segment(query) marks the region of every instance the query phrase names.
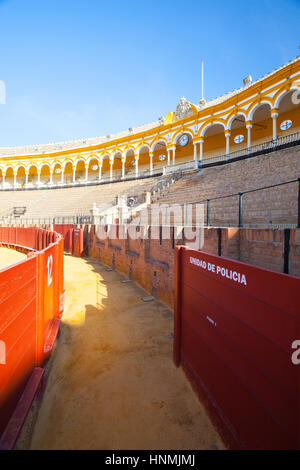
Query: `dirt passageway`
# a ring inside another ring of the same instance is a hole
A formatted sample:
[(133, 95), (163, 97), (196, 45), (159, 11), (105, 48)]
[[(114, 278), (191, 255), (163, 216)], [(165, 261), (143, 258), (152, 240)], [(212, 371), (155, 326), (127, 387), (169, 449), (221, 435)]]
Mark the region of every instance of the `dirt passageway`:
[(26, 259), (27, 255), (23, 253), (18, 252), (12, 249), (1, 247), (0, 248), (0, 269), (6, 268), (7, 267), (18, 262)]
[(172, 360), (173, 313), (159, 301), (145, 303), (140, 299), (148, 294), (134, 283), (122, 283), (123, 275), (113, 271), (109, 272), (96, 260), (65, 256), (66, 309), (62, 319), (61, 333), (51, 360), (51, 367), (46, 388), (36, 421), (30, 445), (31, 449), (208, 449), (224, 448), (222, 443), (182, 371), (174, 366)]

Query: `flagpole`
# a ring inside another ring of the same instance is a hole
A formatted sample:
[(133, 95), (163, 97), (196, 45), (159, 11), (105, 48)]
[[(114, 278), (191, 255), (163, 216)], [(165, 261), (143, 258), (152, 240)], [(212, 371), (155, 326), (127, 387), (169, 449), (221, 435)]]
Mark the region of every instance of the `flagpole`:
[(202, 98), (204, 98), (204, 62), (202, 59)]

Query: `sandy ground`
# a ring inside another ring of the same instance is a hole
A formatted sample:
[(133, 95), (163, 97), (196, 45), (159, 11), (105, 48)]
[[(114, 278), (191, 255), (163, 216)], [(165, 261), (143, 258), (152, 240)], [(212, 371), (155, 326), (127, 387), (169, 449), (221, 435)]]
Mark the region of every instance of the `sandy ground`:
[(28, 257), (24, 254), (11, 249), (0, 247), (0, 269), (4, 268), (10, 265), (14, 264), (27, 258)]
[(82, 259), (65, 256), (65, 275), (67, 302), (61, 326), (61, 334), (51, 359), (51, 366), (46, 389), (35, 424), (29, 448), (36, 449), (222, 449), (223, 445), (182, 371), (173, 365), (172, 359), (173, 313), (159, 301), (144, 303), (141, 298), (149, 294), (133, 283), (121, 283), (124, 277), (116, 272), (107, 272), (104, 266), (92, 259)]

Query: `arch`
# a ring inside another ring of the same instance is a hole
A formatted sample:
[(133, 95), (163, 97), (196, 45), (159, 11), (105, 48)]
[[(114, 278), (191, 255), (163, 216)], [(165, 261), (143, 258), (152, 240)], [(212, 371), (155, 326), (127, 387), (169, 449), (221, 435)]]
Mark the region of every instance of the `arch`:
[(20, 187), (24, 187), (26, 182), (26, 170), (24, 165), (20, 163), (16, 169), (16, 173), (17, 186)]
[(51, 166), (50, 163), (46, 162), (42, 163), (41, 163), (38, 168), (42, 171), (42, 170), (44, 167), (48, 167), (49, 169), (49, 173), (50, 171)]
[(140, 154), (140, 153), (143, 148), (147, 148), (148, 149), (148, 153), (151, 149), (151, 148), (149, 144), (147, 143), (142, 143), (137, 149), (137, 153)]
[(35, 168), (37, 172), (38, 170), (38, 165), (34, 163), (29, 163), (27, 166), (27, 170), (29, 173), (31, 169), (34, 168)]
[(38, 174), (38, 168), (37, 164), (30, 164), (28, 167), (28, 184), (29, 186), (33, 186), (33, 185), (37, 184)]
[(262, 106), (266, 104), (270, 106), (270, 109), (272, 109), (272, 100), (268, 98), (264, 98), (264, 99), (258, 101), (252, 104), (248, 110), (248, 113), (247, 120), (250, 121), (253, 119), (253, 116), (257, 109)]
[(9, 166), (2, 171), (5, 171), (5, 186), (8, 187), (13, 187), (14, 179), (14, 171), (13, 167)]
[(122, 156), (122, 152), (121, 149), (118, 148), (114, 150), (112, 154), (113, 159), (114, 158), (119, 154), (121, 155), (119, 156)]
[[(63, 170), (62, 163), (59, 161), (55, 161), (53, 165), (53, 173), (52, 180), (54, 184), (60, 184), (62, 179)], [(57, 170), (59, 169), (60, 171), (58, 172)]]
[(204, 135), (209, 127), (211, 127), (216, 125), (220, 125), (224, 128), (224, 132), (226, 130), (226, 126), (223, 120), (212, 120), (214, 121), (210, 121), (210, 122), (203, 125), (200, 130), (200, 137), (204, 137)]
[(124, 154), (127, 159), (127, 157), (129, 152), (133, 152), (134, 154), (136, 153), (136, 149), (132, 147), (127, 147), (129, 148), (125, 149)]
[(74, 164), (75, 170), (75, 181), (79, 181), (78, 182), (86, 180), (85, 179), (85, 165), (86, 163), (84, 159), (80, 157), (79, 158), (75, 160)]
[[(300, 88), (296, 89), (296, 94), (295, 91), (295, 86), (279, 94), (277, 99), (278, 107), (276, 108), (277, 114), (277, 121), (276, 125), (277, 129), (277, 135), (279, 136), (297, 132), (299, 132), (300, 126)], [(286, 127), (284, 123), (290, 121), (290, 126)]]
[(74, 164), (74, 161), (70, 160), (71, 159), (67, 159), (62, 162), (62, 167), (65, 171), (66, 166), (69, 164), (71, 164), (73, 168)]
[(93, 154), (89, 156), (85, 161), (85, 162), (88, 166), (90, 162), (92, 160), (97, 160), (97, 161), (99, 165), (99, 156), (95, 154)]
[(12, 166), (9, 166), (4, 169), (5, 171), (5, 175), (9, 174), (8, 173), (8, 172), (13, 174), (14, 172), (14, 170)]
[(229, 116), (227, 123), (225, 127), (225, 130), (231, 130), (232, 125), (234, 120), (237, 119), (238, 116), (243, 116), (246, 122), (247, 118), (247, 116), (245, 111), (239, 110), (241, 111), (238, 111)]
[(108, 153), (105, 153), (100, 156), (100, 161), (101, 159), (103, 163), (104, 160), (109, 160), (111, 157), (112, 156)]
[(99, 167), (99, 159), (97, 155), (94, 155), (94, 157), (89, 158), (87, 162), (86, 162), (88, 165), (88, 180), (90, 181), (98, 179)]
[(84, 166), (86, 162), (84, 158), (82, 157), (80, 157), (74, 160), (76, 161), (73, 162), (73, 166), (76, 168), (79, 162), (83, 162)]
[(193, 142), (195, 136), (191, 129), (185, 129), (176, 133), (173, 137), (172, 141), (174, 145), (177, 145), (179, 138), (184, 134), (189, 134), (192, 139)]
[(21, 163), (17, 165), (14, 170), (16, 172), (18, 172), (19, 168), (24, 168), (24, 171), (26, 171), (26, 165), (22, 163)]
[(166, 140), (167, 139), (163, 139), (161, 138), (159, 139), (154, 141), (151, 146), (151, 151), (153, 152), (155, 151), (155, 147), (160, 144), (165, 146), (167, 149), (168, 144)]
[(165, 143), (166, 147), (168, 144), (168, 142), (166, 138), (162, 136), (161, 137), (160, 135), (158, 139), (157, 137), (152, 140), (150, 146), (151, 151), (153, 151), (154, 148), (157, 143), (161, 142)]
[(42, 185), (45, 185), (50, 183), (50, 164), (47, 162), (45, 162), (40, 165), (40, 173), (41, 171), (40, 177), (40, 181)]
[(73, 173), (74, 163), (70, 160), (66, 160), (63, 165), (64, 177), (64, 178), (65, 183), (72, 183), (73, 181)]
[[(275, 96), (274, 108), (279, 108), (281, 100), (288, 94), (293, 91), (299, 90), (300, 93), (300, 82), (299, 80), (294, 82), (293, 83), (289, 88), (284, 88), (278, 91)], [(298, 84), (299, 82), (299, 86)]]
[(106, 177), (107, 175), (108, 174), (105, 174), (110, 172), (110, 163), (111, 155), (107, 152), (101, 155), (100, 159), (102, 166), (102, 176)]

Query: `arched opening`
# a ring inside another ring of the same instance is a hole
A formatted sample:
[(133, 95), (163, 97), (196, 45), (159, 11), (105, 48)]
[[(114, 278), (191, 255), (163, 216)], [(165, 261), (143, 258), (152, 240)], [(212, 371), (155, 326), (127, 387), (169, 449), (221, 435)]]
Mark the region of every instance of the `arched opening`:
[(25, 168), (23, 166), (19, 166), (17, 172), (17, 182), (16, 186), (21, 188), (25, 187), (26, 181), (26, 175)]
[(271, 115), (271, 107), (269, 103), (263, 103), (256, 108), (253, 114), (252, 118), (251, 141), (251, 146), (257, 145), (264, 142), (272, 140), (273, 132), (273, 125)]
[(2, 188), (3, 186), (3, 172), (1, 168), (0, 169), (0, 184)]
[(175, 143), (176, 147), (175, 151), (176, 161), (175, 163), (178, 164), (183, 163), (187, 161), (191, 161), (193, 158), (194, 151), (193, 140), (192, 135), (186, 132), (181, 133), (183, 134), (178, 135), (175, 139)]
[(149, 154), (150, 150), (148, 145), (143, 145), (138, 149), (139, 157), (139, 164), (138, 162), (139, 168), (139, 174), (142, 174), (149, 173), (150, 165), (150, 158)]
[(37, 167), (36, 166), (32, 166), (29, 168), (28, 177), (28, 186), (32, 187), (33, 186), (37, 185), (38, 177)]
[(43, 164), (41, 168), (40, 181), (41, 185), (48, 185), (50, 182), (50, 166), (47, 164)]
[(60, 163), (56, 163), (53, 169), (53, 175), (52, 180), (54, 185), (58, 185), (61, 184), (62, 178), (62, 167)]
[(115, 179), (119, 179), (121, 178), (122, 168), (122, 154), (120, 151), (116, 151), (114, 155), (113, 175), (113, 176)]
[(105, 179), (109, 179), (110, 175), (110, 156), (108, 155), (104, 155), (102, 165), (102, 178)]
[(295, 90), (291, 90), (285, 94), (281, 97), (278, 103), (277, 133), (278, 137), (299, 132), (300, 132), (300, 106), (299, 99), (295, 99)]
[(163, 141), (157, 141), (153, 146), (153, 168), (154, 170), (161, 167), (167, 166), (168, 156), (166, 143)]
[(126, 157), (125, 170), (125, 174), (133, 177), (135, 173), (135, 153), (134, 149), (128, 149), (125, 153)]
[(81, 182), (85, 181), (85, 163), (83, 160), (79, 160), (76, 164), (75, 177), (75, 181), (77, 182)]
[(64, 168), (64, 182), (67, 184), (71, 184), (73, 181), (73, 166), (72, 162), (69, 161), (65, 163)]
[(10, 167), (6, 169), (5, 176), (5, 183), (4, 187), (11, 188), (9, 187), (13, 187), (14, 179), (14, 175), (13, 168)]
[(226, 140), (224, 130), (224, 125), (217, 123), (211, 125), (206, 128), (202, 136), (204, 138), (203, 149), (203, 158), (205, 158), (222, 155), (226, 154)]
[(233, 117), (231, 121), (229, 126), (230, 134), (230, 152), (237, 151), (247, 147), (247, 135), (246, 120), (244, 114), (238, 114)]
[(93, 181), (98, 180), (99, 170), (99, 160), (95, 157), (89, 161), (88, 172), (88, 181)]

